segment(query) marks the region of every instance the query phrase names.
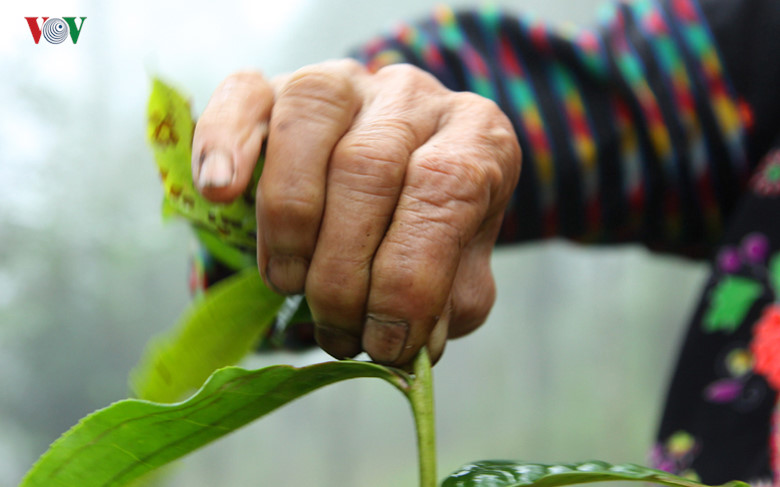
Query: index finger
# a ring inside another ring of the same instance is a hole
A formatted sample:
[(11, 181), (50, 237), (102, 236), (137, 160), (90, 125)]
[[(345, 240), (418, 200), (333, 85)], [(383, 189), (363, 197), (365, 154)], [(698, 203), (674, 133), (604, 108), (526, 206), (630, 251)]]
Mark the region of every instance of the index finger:
[(193, 180), (203, 195), (210, 200), (222, 202), (231, 201), (240, 195), (248, 185), (259, 156), (263, 140), (267, 133), (267, 128), (274, 96), (271, 86), (260, 73), (248, 71), (233, 74), (224, 80), (216, 89), (196, 125), (193, 138), (192, 163)]

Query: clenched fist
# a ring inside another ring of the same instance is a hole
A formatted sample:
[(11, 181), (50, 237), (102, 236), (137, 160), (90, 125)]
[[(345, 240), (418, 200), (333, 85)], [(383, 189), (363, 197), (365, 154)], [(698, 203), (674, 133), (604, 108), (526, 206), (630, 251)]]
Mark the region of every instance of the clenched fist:
[(428, 73), (408, 65), (392, 65), (372, 74), (355, 61), (341, 60), (310, 66), (270, 81), (256, 73), (244, 72), (231, 75), (217, 88), (196, 127), (193, 143), (193, 177), (205, 197), (215, 201), (228, 201), (239, 196), (248, 184), (263, 142), (267, 136), (266, 162), (257, 190), (258, 267), (267, 285), (284, 294), (305, 293), (316, 323), (316, 339), (323, 349), (337, 358), (351, 357), (364, 350), (377, 362), (400, 366), (408, 364), (423, 345), (427, 345), (434, 361), (441, 356), (447, 338), (464, 335), (484, 322), (496, 296), (489, 260), (507, 203), (518, 179), (521, 163), (520, 149), (510, 122), (493, 102), (474, 94), (449, 91)]

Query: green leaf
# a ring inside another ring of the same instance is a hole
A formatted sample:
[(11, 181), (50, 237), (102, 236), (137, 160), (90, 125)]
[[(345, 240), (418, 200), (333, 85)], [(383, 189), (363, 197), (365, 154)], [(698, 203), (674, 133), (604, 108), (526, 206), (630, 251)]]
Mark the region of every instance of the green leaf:
[[(444, 480), (441, 487), (518, 487), (523, 486), (546, 487), (561, 486), (582, 483), (609, 481), (641, 481), (673, 486), (696, 487), (704, 485), (698, 482), (661, 471), (631, 464), (614, 465), (599, 461), (590, 461), (581, 463), (552, 465), (506, 461), (483, 461), (465, 466)], [(746, 483), (735, 481), (723, 485), (723, 487), (750, 487)]]
[(198, 226), (193, 226), (194, 232), (199, 241), (205, 248), (211, 256), (233, 270), (239, 270), (257, 267), (256, 256), (256, 252), (248, 253), (226, 243), (217, 235), (210, 231)]
[(292, 324), (312, 322), (314, 321), (314, 319), (307, 301), (304, 297), (293, 315), (290, 319), (289, 323)]
[(253, 171), (251, 182), (243, 195), (229, 203), (221, 204), (210, 202), (197, 191), (193, 183), (191, 169), (192, 150), (191, 146), (195, 123), (191, 114), (190, 105), (185, 97), (171, 86), (158, 79), (154, 79), (147, 107), (147, 138), (152, 148), (164, 188), (164, 200), (163, 211), (165, 215), (175, 214), (185, 218), (196, 226), (212, 233), (225, 243), (251, 255), (255, 252), (256, 241), (255, 195), (257, 182), (262, 171), (264, 158), (261, 156)]
[(196, 394), (185, 402), (174, 404), (160, 404), (134, 399), (123, 400), (87, 416), (55, 442), (26, 475), (19, 487), (99, 487), (120, 486), (200, 447), (318, 388), (347, 379), (369, 377), (385, 379), (403, 391), (407, 388), (409, 377), (401, 371), (366, 362), (343, 361), (324, 363), (301, 368), (274, 366), (252, 371), (231, 366), (217, 371)]
[(703, 322), (704, 332), (724, 331), (731, 334), (743, 321), (745, 316), (755, 301), (761, 294), (762, 290), (761, 285), (752, 279), (736, 276), (726, 276), (713, 290), (710, 307), (705, 316)]
[(138, 398), (160, 402), (175, 402), (200, 387), (215, 369), (235, 364), (251, 351), (258, 341), (267, 331), (284, 300), (283, 296), (275, 294), (265, 286), (256, 269), (249, 268), (211, 286), (201, 298), (192, 303), (172, 332), (150, 342), (140, 363), (131, 375), (131, 387)]

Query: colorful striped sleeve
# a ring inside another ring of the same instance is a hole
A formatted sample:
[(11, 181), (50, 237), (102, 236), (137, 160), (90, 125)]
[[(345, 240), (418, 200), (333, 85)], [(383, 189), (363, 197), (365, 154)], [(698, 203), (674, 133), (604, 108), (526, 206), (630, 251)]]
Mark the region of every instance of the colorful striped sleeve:
[(745, 122), (750, 115), (726, 77), (720, 56), (699, 4), (694, 0), (641, 0), (629, 3), (617, 3), (601, 12), (598, 28), (589, 29), (570, 27), (555, 29), (534, 18), (514, 16), (496, 9), (457, 13), (440, 7), (427, 22), (399, 27), (392, 35), (377, 39), (362, 48), (355, 56), (373, 70), (398, 62), (412, 63), (435, 75), (448, 89), (474, 92), (496, 101), (513, 123), (525, 156), (521, 179), (506, 214), (499, 241), (506, 243), (560, 236), (577, 241), (599, 243), (640, 242), (653, 249), (698, 256), (706, 254), (720, 236), (724, 222), (736, 204), (752, 170), (746, 159)]

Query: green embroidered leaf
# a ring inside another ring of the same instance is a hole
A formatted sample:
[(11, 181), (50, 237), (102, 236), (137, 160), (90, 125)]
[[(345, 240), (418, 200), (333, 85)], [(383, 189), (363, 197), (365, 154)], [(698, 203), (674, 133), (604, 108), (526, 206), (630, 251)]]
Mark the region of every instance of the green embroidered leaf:
[(174, 404), (160, 404), (134, 399), (123, 400), (87, 416), (56, 441), (27, 474), (19, 487), (99, 487), (120, 486), (200, 447), (312, 391), (332, 383), (359, 377), (382, 378), (404, 391), (409, 377), (401, 371), (366, 362), (343, 361), (323, 363), (302, 368), (287, 366), (273, 366), (253, 371), (230, 367), (217, 371), (196, 394), (185, 402)]
[(780, 299), (780, 253), (776, 253), (771, 260), (769, 264), (770, 279), (775, 295), (775, 300)]
[(173, 331), (150, 342), (140, 363), (131, 375), (131, 385), (137, 397), (158, 402), (175, 402), (200, 387), (212, 372), (219, 368), (237, 363), (253, 348), (268, 329), (284, 300), (283, 296), (275, 294), (266, 287), (254, 267), (240, 272), (214, 285), (186, 311)]
[[(505, 461), (482, 461), (462, 467), (444, 480), (441, 487), (518, 487), (523, 486), (550, 487), (592, 482), (613, 481), (640, 481), (680, 487), (698, 487), (704, 485), (695, 481), (670, 474), (666, 472), (630, 464), (614, 465), (599, 461), (591, 461), (582, 463), (551, 465)], [(735, 481), (724, 485), (723, 487), (750, 487), (746, 483)]]
[(193, 184), (191, 172), (191, 147), (194, 125), (189, 103), (178, 91), (155, 78), (148, 104), (148, 115), (147, 136), (155, 157), (164, 187), (163, 213), (182, 216), (197, 226), (214, 234), (221, 240), (251, 255), (256, 246), (255, 191), (263, 166), (263, 157), (259, 160), (245, 194), (228, 204), (215, 204), (202, 197)]
[(762, 293), (761, 285), (752, 279), (736, 276), (727, 276), (717, 284), (711, 295), (710, 306), (703, 320), (704, 332), (724, 331), (730, 333), (736, 330), (755, 301)]

